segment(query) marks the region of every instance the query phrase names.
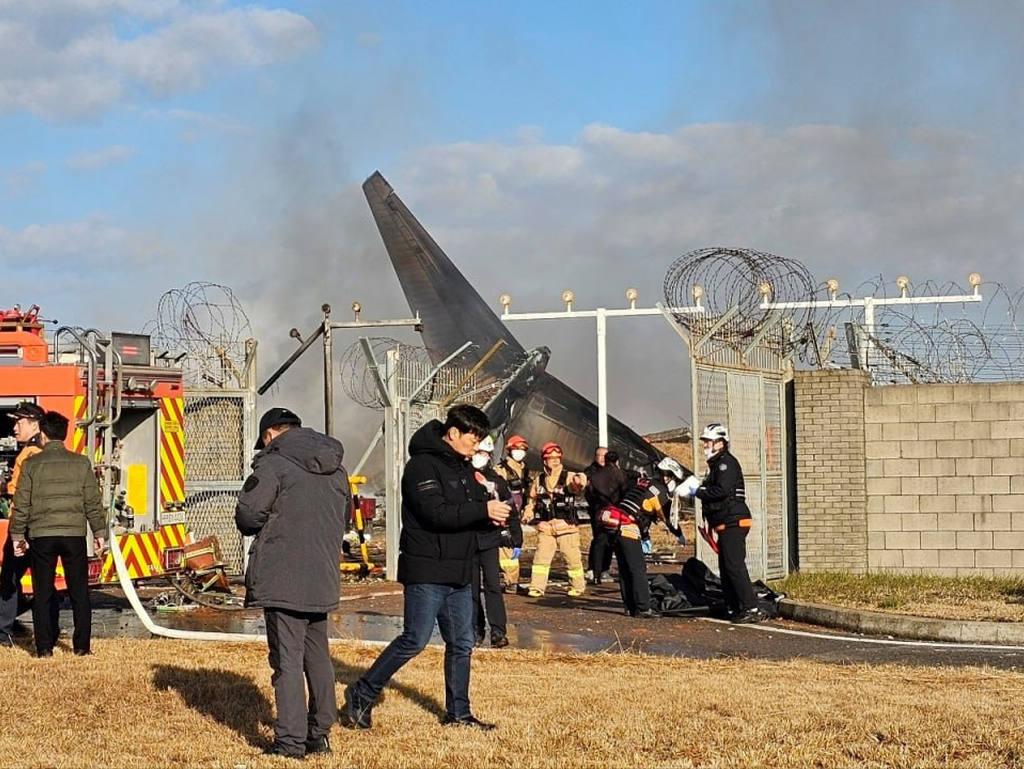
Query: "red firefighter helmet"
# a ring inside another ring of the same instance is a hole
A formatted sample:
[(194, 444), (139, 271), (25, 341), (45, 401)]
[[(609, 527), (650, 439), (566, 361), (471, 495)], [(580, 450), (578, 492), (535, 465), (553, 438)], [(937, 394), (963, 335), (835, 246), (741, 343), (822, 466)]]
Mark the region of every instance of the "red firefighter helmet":
[(528, 443), (524, 437), (515, 433), (507, 439), (505, 446), (506, 450), (519, 449), (525, 450), (528, 449)]
[(542, 446), (541, 451), (542, 460), (552, 456), (556, 456), (561, 457), (563, 452), (561, 447), (556, 442), (547, 442)]

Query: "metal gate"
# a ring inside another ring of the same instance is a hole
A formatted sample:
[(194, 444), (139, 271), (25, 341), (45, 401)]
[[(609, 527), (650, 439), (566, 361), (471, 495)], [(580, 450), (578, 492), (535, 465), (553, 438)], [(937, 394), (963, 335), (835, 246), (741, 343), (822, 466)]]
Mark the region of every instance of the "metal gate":
[(235, 526), (234, 513), (239, 491), (247, 474), (255, 440), (255, 392), (248, 390), (186, 390), (184, 406), (186, 522), (196, 540), (211, 535), (217, 536), (229, 574), (240, 574), (243, 567), (243, 539)]
[[(431, 367), (415, 357), (403, 357), (400, 349), (387, 350), (382, 384), (387, 392), (387, 404), (384, 411), (384, 430), (386, 513), (386, 579), (396, 580), (401, 526), (401, 476), (408, 457), (408, 442), (418, 429), (432, 419), (443, 420), (448, 407), (456, 402), (471, 403), (478, 399), (475, 374), (464, 367), (449, 363)], [(429, 389), (429, 399), (423, 395)]]
[[(785, 355), (785, 328), (778, 317), (769, 318), (755, 334), (730, 322), (736, 313), (732, 311), (717, 317), (711, 316), (688, 320), (690, 328), (686, 329), (666, 312), (666, 317), (689, 345), (691, 358), (693, 432), (696, 437), (707, 423), (719, 422), (727, 426), (730, 436), (730, 450), (743, 467), (747, 499), (754, 524), (747, 540), (747, 567), (753, 579), (782, 579), (788, 572), (788, 539), (786, 535), (788, 502), (786, 485), (788, 458), (786, 450), (785, 383), (791, 375)], [(698, 558), (707, 563), (715, 562), (710, 546), (698, 536), (696, 545)], [(696, 473), (702, 471), (700, 454), (695, 450)]]
[[(783, 429), (784, 384), (781, 375), (729, 369), (695, 362), (693, 420), (697, 431), (709, 422), (720, 422), (728, 427), (730, 435), (730, 451), (739, 461), (744, 471), (747, 501), (754, 523), (747, 540), (747, 563), (751, 576), (756, 579), (780, 579), (787, 575), (785, 460)], [(711, 554), (705, 542), (699, 539), (697, 556), (705, 561)]]

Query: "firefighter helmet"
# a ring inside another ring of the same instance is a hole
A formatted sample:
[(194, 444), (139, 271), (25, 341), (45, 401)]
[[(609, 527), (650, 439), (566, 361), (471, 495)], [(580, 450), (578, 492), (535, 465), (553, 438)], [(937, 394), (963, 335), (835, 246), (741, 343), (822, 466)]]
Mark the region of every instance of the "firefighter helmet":
[(506, 450), (519, 449), (528, 450), (528, 443), (524, 437), (515, 433), (507, 439), (505, 446)]
[(718, 441), (722, 441), (727, 444), (729, 443), (729, 437), (727, 429), (722, 423), (709, 423), (700, 435), (700, 440)]
[(561, 457), (563, 452), (561, 447), (556, 442), (547, 442), (542, 446), (541, 453), (542, 459), (545, 459), (549, 457), (556, 456)]
[(683, 480), (684, 474), (682, 467), (676, 460), (666, 456), (658, 463), (657, 467), (662, 473), (675, 476), (678, 481)]

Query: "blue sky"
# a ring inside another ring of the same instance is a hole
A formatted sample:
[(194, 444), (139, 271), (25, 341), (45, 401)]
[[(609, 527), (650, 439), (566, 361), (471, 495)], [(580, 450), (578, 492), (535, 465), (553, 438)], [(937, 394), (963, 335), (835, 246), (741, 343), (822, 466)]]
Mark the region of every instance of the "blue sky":
[[(658, 296), (667, 265), (687, 250), (718, 244), (748, 246), (802, 260), (820, 279), (835, 273), (849, 287), (876, 275), (909, 271), (916, 280), (962, 280), (969, 267), (1018, 288), (1024, 281), (1019, 254), (1024, 177), (1021, 154), (1024, 7), (1010, 2), (431, 2), (223, 2), (216, 0), (0, 0), (0, 229), (0, 257), (9, 268), (0, 305), (43, 303), (44, 313), (79, 325), (142, 326), (164, 291), (198, 279), (234, 286), (264, 343), (264, 368), (291, 348), (279, 329), (315, 322), (315, 308), (325, 299), (344, 306), (354, 292), (385, 316), (407, 311), (357, 186), (378, 167), (487, 298), (511, 287), (519, 301), (543, 307), (561, 289), (526, 277), (541, 272), (595, 303), (619, 302), (623, 286), (636, 283), (651, 302)], [(593, 395), (590, 358), (556, 351), (554, 372)], [(653, 430), (669, 406), (624, 405), (626, 419)], [(623, 351), (620, 393), (642, 352)], [(593, 347), (586, 331), (565, 332), (568, 349)], [(551, 331), (523, 332), (527, 344), (547, 342)]]

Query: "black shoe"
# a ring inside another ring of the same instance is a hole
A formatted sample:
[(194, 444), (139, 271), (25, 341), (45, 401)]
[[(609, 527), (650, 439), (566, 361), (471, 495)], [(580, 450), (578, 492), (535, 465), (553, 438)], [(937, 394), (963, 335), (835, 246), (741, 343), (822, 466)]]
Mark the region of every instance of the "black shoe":
[(443, 726), (463, 726), (476, 728), (482, 731), (490, 731), (497, 728), (495, 724), (483, 722), (471, 715), (465, 717), (459, 718), (446, 714), (441, 722)]
[(491, 641), (491, 648), (503, 648), (508, 646), (510, 642), (507, 636), (492, 636)]
[(634, 617), (643, 619), (658, 618), (661, 616), (659, 612), (651, 608), (641, 611), (637, 611), (631, 614)]
[(46, 650), (36, 650), (36, 657), (42, 658), (47, 657), (53, 657), (53, 649), (48, 649)]
[(277, 756), (289, 758), (296, 760), (302, 760), (306, 753), (296, 753), (275, 742), (262, 751), (264, 755), (273, 756)]
[(474, 646), (479, 647), (483, 646), (486, 636), (486, 635), (481, 633), (476, 635), (475, 642)]
[(735, 624), (752, 624), (761, 622), (768, 618), (759, 609), (753, 608), (738, 614), (731, 618), (731, 622)]
[(371, 715), (373, 703), (366, 701), (355, 693), (351, 685), (344, 690), (345, 707), (341, 715), (341, 724), (347, 728), (370, 729), (372, 725)]
[(306, 755), (315, 754), (329, 754), (332, 752), (329, 742), (328, 735), (317, 738), (306, 739), (305, 748)]
[(91, 655), (91, 650), (87, 649), (74, 649), (73, 651), (74, 655), (79, 656), (84, 656)]

